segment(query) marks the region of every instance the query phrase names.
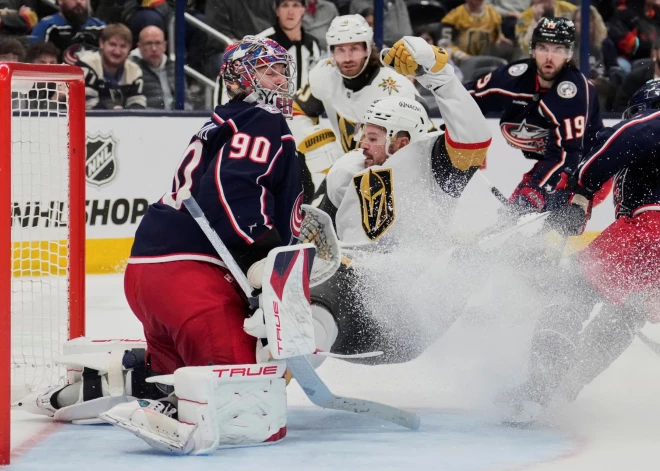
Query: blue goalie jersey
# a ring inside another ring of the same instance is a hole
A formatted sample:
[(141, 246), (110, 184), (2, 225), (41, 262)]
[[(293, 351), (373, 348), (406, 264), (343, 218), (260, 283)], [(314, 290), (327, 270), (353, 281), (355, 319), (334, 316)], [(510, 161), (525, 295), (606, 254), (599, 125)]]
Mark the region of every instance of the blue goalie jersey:
[(502, 112), (500, 126), (503, 136), (510, 145), (521, 150), (526, 158), (538, 160), (531, 174), (531, 183), (552, 191), (560, 183), (562, 171), (569, 175), (574, 174), (582, 157), (591, 147), (597, 132), (603, 127), (596, 90), (578, 69), (569, 64), (560, 71), (549, 90), (539, 86), (535, 59), (526, 59), (502, 67), (466, 85), (484, 114), (491, 112)]
[(244, 271), (254, 262), (266, 256), (273, 247), (292, 244), (298, 240), (302, 219), (301, 206), (303, 197), (299, 163), (294, 141), (285, 119), (273, 106), (234, 101), (216, 108), (212, 116), (191, 140), (176, 169), (171, 191), (149, 207), (137, 230), (129, 263), (157, 263), (181, 260), (198, 260), (224, 265), (212, 245), (177, 196), (180, 189), (188, 189), (195, 198), (210, 223)]

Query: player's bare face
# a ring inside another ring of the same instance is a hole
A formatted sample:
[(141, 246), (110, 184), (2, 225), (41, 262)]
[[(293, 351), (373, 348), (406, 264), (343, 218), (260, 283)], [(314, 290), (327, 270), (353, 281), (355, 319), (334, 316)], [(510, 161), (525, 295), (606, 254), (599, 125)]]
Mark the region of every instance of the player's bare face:
[(571, 57), (570, 51), (563, 45), (540, 43), (535, 46), (533, 55), (535, 59), (539, 76), (546, 81), (550, 81), (554, 80), (566, 63)]
[(255, 72), (255, 77), (258, 83), (265, 89), (285, 92), (287, 88), (286, 68), (285, 64), (278, 63), (274, 64), (257, 66)]
[(336, 64), (342, 74), (347, 77), (355, 77), (360, 73), (367, 58), (367, 49), (365, 43), (360, 42), (358, 43), (347, 43), (334, 46), (333, 53), (333, 57)]
[(360, 141), (360, 149), (362, 150), (365, 157), (365, 169), (374, 165), (382, 165), (387, 159), (386, 146), (390, 144), (387, 139), (387, 133), (384, 128), (371, 124), (367, 124), (364, 129), (362, 137)]
[(126, 60), (130, 52), (131, 44), (118, 36), (113, 36), (106, 41), (100, 40), (100, 47), (104, 64), (104, 65), (115, 68), (123, 67)]

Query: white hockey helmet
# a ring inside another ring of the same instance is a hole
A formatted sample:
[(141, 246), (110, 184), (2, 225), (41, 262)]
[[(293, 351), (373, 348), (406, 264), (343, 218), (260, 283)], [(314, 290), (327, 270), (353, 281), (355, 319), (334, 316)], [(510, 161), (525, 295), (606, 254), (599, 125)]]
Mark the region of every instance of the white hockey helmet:
[(354, 138), (358, 143), (362, 139), (363, 129), (368, 123), (385, 128), (387, 141), (386, 152), (390, 157), (389, 144), (395, 141), (399, 132), (406, 131), (410, 136), (410, 142), (415, 142), (427, 134), (431, 123), (427, 113), (421, 103), (413, 99), (398, 97), (386, 97), (374, 101), (365, 112), (363, 119), (355, 128)]
[(332, 21), (326, 33), (326, 39), (331, 56), (334, 45), (335, 46), (349, 43), (362, 42), (366, 44), (367, 57), (363, 66), (359, 73), (353, 77), (349, 77), (342, 75), (346, 78), (353, 78), (361, 74), (367, 66), (368, 60), (371, 54), (374, 34), (373, 30), (361, 15), (357, 14), (353, 15), (347, 15), (335, 17)]

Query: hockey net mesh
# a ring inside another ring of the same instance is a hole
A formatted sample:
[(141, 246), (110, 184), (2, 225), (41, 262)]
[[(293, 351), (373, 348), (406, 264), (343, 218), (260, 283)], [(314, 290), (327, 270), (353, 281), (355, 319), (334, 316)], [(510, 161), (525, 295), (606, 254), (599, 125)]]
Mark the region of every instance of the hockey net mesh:
[(68, 128), (69, 124), (69, 85), (64, 82), (32, 82), (14, 78), (12, 82), (12, 104), (13, 112), (11, 133), (12, 147), (11, 155), (12, 245), (11, 334), (11, 397), (13, 401), (32, 390), (62, 381), (65, 371), (53, 363), (68, 337), (69, 319), (69, 291), (70, 285), (68, 252), (69, 182)]

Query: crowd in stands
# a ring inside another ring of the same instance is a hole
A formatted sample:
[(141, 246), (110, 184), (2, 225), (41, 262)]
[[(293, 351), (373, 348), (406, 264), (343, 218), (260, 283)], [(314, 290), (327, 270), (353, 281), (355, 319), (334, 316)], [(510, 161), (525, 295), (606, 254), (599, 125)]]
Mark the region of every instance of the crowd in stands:
[[(88, 109), (173, 109), (176, 95), (174, 66), (167, 49), (168, 32), (174, 13), (175, 0), (57, 0), (57, 9), (44, 0), (0, 0), (0, 61), (20, 61), (44, 64), (63, 63), (82, 66), (86, 76)], [(466, 82), (499, 66), (528, 56), (531, 33), (542, 16), (559, 16), (572, 19), (580, 30), (580, 9), (574, 0), (411, 0), (385, 0), (384, 25), (384, 43), (390, 46), (404, 35), (416, 34), (448, 50), (459, 75)], [(602, 111), (624, 111), (628, 98), (647, 80), (660, 77), (660, 0), (592, 0), (590, 9), (589, 80), (597, 87)], [(293, 53), (303, 82), (310, 66), (327, 55), (326, 32), (333, 18), (341, 14), (361, 14), (372, 26), (374, 19), (373, 0), (187, 0), (186, 11), (232, 40), (251, 34), (273, 37)], [(186, 64), (212, 80), (216, 80), (225, 43), (188, 24), (186, 30)], [(206, 107), (203, 85), (192, 78), (186, 81), (186, 109)], [(572, 60), (579, 65), (579, 40)]]

